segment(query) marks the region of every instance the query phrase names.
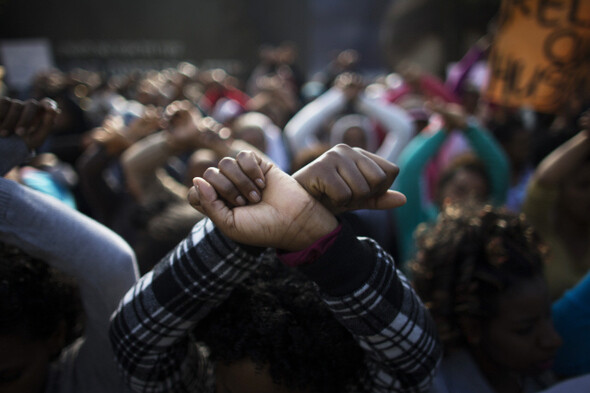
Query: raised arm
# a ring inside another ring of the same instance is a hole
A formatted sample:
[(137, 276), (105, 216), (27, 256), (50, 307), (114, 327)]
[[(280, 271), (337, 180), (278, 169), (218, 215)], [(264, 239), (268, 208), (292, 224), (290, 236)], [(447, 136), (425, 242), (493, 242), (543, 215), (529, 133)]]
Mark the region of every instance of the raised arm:
[(440, 130), (431, 135), (419, 134), (411, 140), (400, 156), (398, 163), (400, 168), (400, 173), (394, 184), (395, 189), (407, 196), (408, 201), (405, 205), (394, 211), (394, 216), (398, 230), (399, 238), (398, 246), (400, 251), (401, 263), (406, 263), (413, 249), (413, 235), (416, 228), (420, 223), (436, 218), (436, 208), (433, 203), (424, 197), (423, 186), (423, 171), (427, 163), (438, 151), (447, 138), (448, 134), (445, 130)]
[[(343, 226), (335, 241), (320, 258), (312, 262), (304, 260), (299, 266), (303, 273), (318, 284), (324, 301), (342, 325), (348, 329), (367, 353), (369, 376), (364, 382), (366, 392), (424, 392), (429, 390), (433, 374), (441, 354), (433, 323), (423, 305), (393, 261), (373, 240), (357, 239), (350, 228)], [(286, 250), (299, 251), (324, 232), (328, 233), (333, 225), (331, 217), (312, 200), (313, 214), (307, 216), (306, 209), (297, 208), (297, 218), (290, 213), (294, 201), (307, 198), (290, 178), (279, 172), (265, 172), (266, 182), (262, 202), (251, 207), (263, 209), (266, 203), (273, 207), (266, 213), (260, 212), (249, 218), (227, 210), (205, 182), (198, 181), (201, 196), (200, 205), (212, 219), (238, 240), (248, 244), (270, 246)], [(399, 193), (386, 190), (398, 173), (395, 166), (378, 156), (340, 144), (293, 176), (312, 195), (333, 211), (341, 211), (350, 208), (397, 208), (406, 201)], [(254, 228), (241, 228), (241, 222), (249, 223), (258, 218), (257, 225), (266, 228), (272, 228), (260, 220), (271, 212), (291, 217), (280, 226), (279, 236), (272, 236), (273, 231), (263, 230), (258, 234)], [(282, 194), (274, 195), (274, 187), (288, 193), (292, 198), (285, 204)], [(224, 227), (228, 222), (231, 229)]]
[(285, 126), (285, 134), (291, 147), (295, 153), (303, 149), (315, 145), (319, 140), (317, 134), (325, 123), (332, 119), (345, 108), (347, 101), (346, 95), (339, 87), (332, 87), (316, 99), (305, 106), (298, 112), (293, 117)]
[(507, 194), (510, 184), (510, 165), (506, 155), (499, 144), (489, 132), (473, 122), (464, 129), (464, 133), (477, 156), (484, 164), (490, 180), (490, 198), (492, 203), (497, 206), (501, 206), (505, 203)]
[(377, 151), (378, 155), (394, 163), (398, 162), (399, 155), (412, 138), (414, 133), (414, 127), (413, 120), (405, 110), (394, 104), (387, 104), (379, 100), (370, 99), (363, 94), (359, 94), (357, 101), (357, 107), (360, 112), (377, 121), (384, 127), (387, 132), (386, 137)]
[(581, 131), (551, 152), (538, 166), (533, 176), (534, 180), (544, 187), (555, 187), (561, 184), (562, 180), (580, 166), (590, 155), (590, 110), (583, 114), (580, 121)]
[[(113, 389), (120, 383), (118, 374), (112, 362), (112, 352), (108, 345), (108, 329), (110, 315), (115, 309), (120, 298), (135, 281), (137, 277), (137, 269), (134, 256), (129, 246), (121, 238), (99, 223), (53, 199), (7, 179), (0, 178), (0, 236), (2, 241), (15, 246), (35, 257), (76, 278), (79, 283), (83, 305), (87, 320), (83, 343), (79, 349), (74, 372), (87, 377), (79, 386), (83, 390), (94, 383)], [(31, 146), (28, 141), (38, 139), (36, 143), (41, 143), (47, 134), (48, 128), (32, 127), (20, 136), (14, 136), (18, 143)], [(14, 160), (19, 153), (15, 150), (14, 157), (2, 156), (2, 160)], [(8, 138), (0, 138), (0, 147), (6, 142)]]

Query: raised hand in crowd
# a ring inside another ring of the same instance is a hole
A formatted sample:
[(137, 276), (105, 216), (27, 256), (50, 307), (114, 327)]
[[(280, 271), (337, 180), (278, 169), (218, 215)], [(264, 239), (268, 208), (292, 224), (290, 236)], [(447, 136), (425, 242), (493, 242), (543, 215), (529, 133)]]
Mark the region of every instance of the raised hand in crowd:
[[(110, 317), (122, 295), (137, 279), (137, 268), (134, 255), (128, 245), (112, 231), (55, 199), (9, 179), (0, 177), (0, 277), (0, 293), (4, 294), (0, 303), (0, 365), (0, 390), (8, 392), (39, 393), (49, 391), (63, 393), (76, 391), (85, 392), (127, 392), (113, 362), (113, 353), (108, 344), (107, 330)], [(23, 102), (3, 98), (0, 104), (0, 123), (4, 131), (0, 140), (0, 164), (2, 171), (23, 163), (31, 156), (30, 150), (42, 145), (49, 134), (58, 109), (50, 99)]]
[[(215, 213), (217, 218), (225, 222), (234, 221), (236, 226), (250, 221), (240, 216), (235, 216), (239, 211), (231, 210), (231, 206), (240, 206), (261, 201), (272, 206), (269, 211), (279, 210), (289, 206), (285, 211), (302, 214), (308, 221), (317, 214), (320, 219), (315, 225), (319, 228), (324, 227), (325, 213), (318, 213), (308, 205), (316, 206), (307, 197), (300, 201), (294, 195), (303, 194), (301, 187), (312, 197), (334, 214), (357, 209), (389, 209), (401, 206), (405, 203), (405, 196), (389, 189), (398, 172), (398, 168), (387, 160), (361, 149), (353, 149), (346, 145), (338, 145), (293, 175), (294, 182), (285, 176), (277, 176), (275, 172), (281, 172), (274, 165), (252, 152), (241, 152), (235, 160), (225, 159), (220, 162), (219, 168), (211, 168), (205, 172), (203, 177), (207, 182), (195, 178), (195, 187), (189, 192), (189, 200), (194, 207), (208, 215)], [(279, 181), (282, 186), (276, 187), (277, 193), (290, 195), (290, 199), (271, 194), (265, 198), (260, 198), (260, 189), (264, 188), (268, 181)], [(219, 202), (212, 205), (214, 194), (207, 181), (218, 192)], [(287, 223), (291, 220), (295, 226), (300, 218), (298, 215), (287, 220), (280, 225), (288, 227)], [(201, 195), (207, 199), (209, 210), (201, 203)], [(219, 207), (219, 211), (211, 210), (213, 206)], [(259, 222), (260, 218), (250, 220), (254, 223)], [(307, 209), (314, 212), (307, 216)], [(293, 239), (291, 234), (284, 239)], [(252, 228), (248, 235), (258, 228)], [(228, 206), (222, 209), (224, 203)]]
[(55, 118), (59, 112), (56, 102), (48, 98), (44, 98), (40, 101), (32, 99), (22, 101), (6, 97), (0, 98), (0, 136), (5, 137), (16, 134), (22, 138), (31, 150), (39, 147), (43, 142), (51, 130)]
[(435, 113), (437, 113), (442, 117), (444, 129), (448, 132), (455, 130), (465, 130), (468, 125), (467, 121), (468, 115), (464, 107), (459, 104), (446, 102), (441, 99), (434, 99), (426, 102), (426, 107)]
[(347, 99), (350, 102), (354, 101), (358, 95), (360, 93), (364, 90), (365, 86), (362, 77), (358, 74), (350, 72), (345, 72), (338, 75), (334, 82), (334, 86), (344, 92)]

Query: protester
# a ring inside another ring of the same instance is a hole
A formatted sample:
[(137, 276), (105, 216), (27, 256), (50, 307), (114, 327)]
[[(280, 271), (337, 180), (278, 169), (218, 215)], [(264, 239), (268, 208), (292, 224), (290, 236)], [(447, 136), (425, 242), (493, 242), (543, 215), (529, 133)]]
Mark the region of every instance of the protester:
[(551, 249), (552, 258), (547, 267), (547, 274), (552, 299), (557, 299), (568, 289), (573, 287), (586, 273), (590, 268), (590, 249), (588, 241), (590, 235), (590, 112), (586, 111), (580, 122), (581, 131), (550, 153), (537, 167), (532, 177), (523, 206), (523, 210), (529, 220), (541, 234)]
[(545, 248), (537, 233), (522, 217), (501, 209), (465, 204), (446, 207), (434, 224), (419, 233), (416, 257), (412, 263), (413, 282), (417, 292), (431, 312), (444, 347), (444, 357), (434, 382), (433, 392), (496, 392), (537, 392), (555, 382), (551, 369), (556, 351), (562, 342), (551, 321), (549, 293), (544, 274)]
[[(342, 143), (372, 151), (392, 162), (396, 162), (399, 154), (411, 139), (414, 133), (412, 118), (402, 109), (394, 105), (388, 105), (376, 99), (370, 99), (363, 94), (364, 86), (359, 75), (346, 73), (338, 76), (333, 87), (303, 108), (295, 115), (285, 127), (285, 132), (294, 155), (303, 150), (322, 142), (330, 146)], [(378, 123), (386, 130), (385, 140), (381, 140), (375, 129)], [(327, 129), (325, 136), (321, 135), (323, 129)]]
[[(0, 383), (3, 392), (35, 393), (50, 392), (128, 392), (117, 371), (107, 335), (110, 316), (124, 292), (136, 281), (138, 274), (133, 253), (124, 241), (108, 229), (57, 200), (8, 179), (0, 178), (0, 236), (2, 259), (0, 338)], [(4, 175), (10, 168), (23, 162), (45, 139), (52, 126), (57, 110), (50, 100), (21, 102), (4, 98), (0, 102), (0, 127), (3, 131), (0, 141), (0, 169)], [(65, 281), (59, 280), (54, 268), (74, 278), (78, 286), (86, 325), (80, 337), (66, 337), (74, 331), (79, 320), (74, 315), (76, 300)]]
[[(217, 391), (247, 392), (306, 391), (329, 392), (356, 391), (427, 391), (440, 354), (430, 318), (411, 288), (390, 257), (374, 242), (368, 239), (356, 239), (347, 225), (340, 226), (335, 216), (315, 199), (322, 200), (336, 212), (352, 208), (392, 208), (403, 204), (405, 197), (387, 189), (398, 171), (394, 165), (376, 156), (341, 145), (294, 176), (306, 189), (271, 163), (252, 154), (242, 153), (234, 160), (225, 158), (217, 169), (209, 169), (202, 178), (197, 178), (189, 196), (191, 203), (210, 218), (200, 221), (183, 242), (127, 293), (112, 322), (111, 339), (118, 362), (130, 386), (138, 391), (211, 391), (215, 385)], [(265, 264), (277, 265), (281, 263), (299, 272), (288, 272), (284, 285), (278, 285), (258, 269)], [(240, 194), (249, 204), (234, 204)], [(301, 285), (300, 274), (308, 284)], [(204, 351), (203, 340), (211, 352)]]
[[(418, 134), (407, 146), (399, 158), (400, 174), (395, 183), (394, 187), (407, 196), (408, 203), (394, 212), (399, 235), (399, 243), (402, 264), (412, 257), (414, 250), (414, 232), (420, 223), (434, 222), (440, 210), (447, 205), (472, 200), (484, 203), (490, 201), (499, 206), (504, 204), (509, 183), (509, 169), (508, 162), (501, 148), (491, 135), (475, 123), (468, 122), (467, 117), (462, 108), (451, 104), (440, 104), (434, 103), (433, 109), (444, 117), (444, 127), (433, 134)], [(423, 187), (423, 171), (429, 159), (436, 153), (451, 131), (460, 129), (471, 144), (475, 155), (462, 155), (457, 157), (443, 169), (434, 192), (434, 200), (430, 200), (428, 191)]]

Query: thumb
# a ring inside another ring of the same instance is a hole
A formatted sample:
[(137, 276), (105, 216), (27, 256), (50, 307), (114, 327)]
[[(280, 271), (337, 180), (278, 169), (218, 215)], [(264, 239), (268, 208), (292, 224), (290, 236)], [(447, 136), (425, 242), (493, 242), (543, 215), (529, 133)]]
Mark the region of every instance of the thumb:
[(405, 204), (407, 200), (405, 195), (399, 192), (391, 190), (388, 190), (387, 192), (375, 198), (375, 204), (374, 209), (385, 210), (399, 207)]
[(231, 221), (232, 213), (225, 203), (225, 202), (218, 198), (217, 192), (215, 190), (212, 185), (202, 178), (196, 176), (193, 181), (199, 202), (200, 210), (212, 220), (216, 225), (220, 226), (221, 223), (226, 223)]

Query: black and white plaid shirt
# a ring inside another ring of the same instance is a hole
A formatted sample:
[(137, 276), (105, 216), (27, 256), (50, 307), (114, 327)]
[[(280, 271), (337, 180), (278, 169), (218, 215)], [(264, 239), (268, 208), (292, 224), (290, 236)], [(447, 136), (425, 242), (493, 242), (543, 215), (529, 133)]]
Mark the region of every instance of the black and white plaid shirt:
[[(200, 320), (228, 297), (234, 287), (255, 270), (263, 258), (276, 257), (272, 250), (256, 253), (226, 238), (209, 220), (205, 219), (195, 225), (191, 234), (127, 293), (113, 317), (110, 333), (118, 364), (130, 386), (137, 392), (178, 392), (207, 393), (214, 392), (214, 375), (206, 351), (201, 350), (189, 337), (189, 333)], [(435, 370), (441, 356), (441, 348), (437, 338), (434, 325), (425, 308), (400, 271), (396, 269), (392, 258), (370, 239), (355, 237), (350, 228), (344, 226), (333, 245), (317, 260), (299, 268), (318, 285), (322, 298), (342, 325), (350, 331), (365, 351), (370, 375), (362, 392), (425, 392), (429, 390)]]

